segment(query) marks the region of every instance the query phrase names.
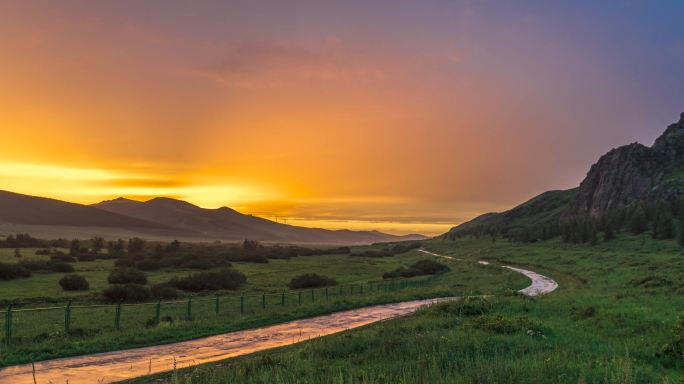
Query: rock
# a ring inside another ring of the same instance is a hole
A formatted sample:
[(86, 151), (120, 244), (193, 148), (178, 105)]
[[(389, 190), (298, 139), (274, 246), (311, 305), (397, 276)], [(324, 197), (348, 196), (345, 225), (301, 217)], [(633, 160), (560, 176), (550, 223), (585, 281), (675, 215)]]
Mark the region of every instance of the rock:
[(684, 170), (682, 166), (684, 162), (684, 113), (681, 113), (679, 122), (670, 125), (651, 148), (635, 143), (613, 149), (601, 157), (597, 163), (592, 166), (563, 217), (588, 214), (596, 216), (613, 209), (624, 207), (638, 201), (645, 201), (672, 197), (681, 194), (684, 189), (684, 183), (675, 181), (668, 176), (675, 172)]

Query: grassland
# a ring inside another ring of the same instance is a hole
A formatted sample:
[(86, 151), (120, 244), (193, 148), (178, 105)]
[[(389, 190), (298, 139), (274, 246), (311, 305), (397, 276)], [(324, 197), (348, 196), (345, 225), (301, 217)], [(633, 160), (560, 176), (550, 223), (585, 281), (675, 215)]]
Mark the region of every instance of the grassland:
[[(91, 307), (75, 306), (71, 311), (71, 329), (64, 333), (64, 306), (52, 304), (55, 308), (38, 312), (14, 312), (12, 344), (0, 348), (0, 366), (66, 356), (171, 342), (242, 329), (367, 305), (438, 296), (480, 294), (500, 294), (526, 285), (527, 280), (517, 274), (501, 270), (479, 276), (480, 266), (449, 262), (452, 270), (437, 277), (424, 287), (399, 290), (377, 290), (377, 283), (382, 281), (382, 273), (430, 257), (415, 251), (391, 257), (373, 258), (344, 255), (299, 256), (286, 260), (270, 260), (268, 264), (234, 263), (233, 267), (245, 273), (249, 283), (243, 292), (221, 292), (220, 311), (216, 315), (213, 295), (192, 298), (192, 319), (187, 318), (187, 297), (177, 302), (163, 303), (161, 309), (162, 324), (154, 325), (155, 307), (154, 303), (123, 305), (120, 330), (114, 328), (115, 306)], [(375, 283), (375, 289), (367, 285), (362, 294), (358, 288), (353, 293), (347, 285), (341, 295), (338, 287), (330, 290), (330, 297), (326, 300), (322, 290), (315, 292), (316, 301), (311, 301), (308, 290), (304, 292), (302, 304), (298, 302), (298, 293), (286, 290), (290, 278), (305, 272), (321, 273), (337, 279), (341, 285)], [(75, 262), (78, 269), (95, 282), (94, 287), (104, 284), (111, 261)], [(19, 292), (23, 289), (27, 292), (39, 292), (42, 276), (36, 274), (32, 277), (3, 283)], [(150, 280), (164, 280), (171, 276), (190, 273), (183, 270), (150, 272)], [(59, 295), (58, 289), (51, 285), (45, 287), (47, 292)], [(240, 308), (240, 295), (245, 295), (244, 312)], [(282, 292), (286, 292), (285, 305), (281, 304)], [(62, 274), (44, 275), (53, 279)], [(262, 300), (267, 300), (265, 310)]]
[[(258, 263), (234, 262), (233, 267), (247, 275), (247, 283), (243, 288), (244, 293), (279, 292), (286, 290), (291, 278), (305, 272), (319, 273), (334, 278), (341, 284), (363, 283), (380, 279), (383, 273), (419, 259), (421, 255), (415, 252), (400, 258), (374, 258), (352, 257), (345, 255), (326, 255), (298, 257), (287, 260), (274, 259), (264, 264)], [(0, 301), (65, 301), (69, 299), (80, 299), (80, 301), (92, 301), (103, 289), (108, 287), (107, 277), (114, 266), (114, 260), (99, 260), (72, 263), (78, 274), (87, 278), (91, 288), (87, 291), (64, 292), (57, 282), (65, 273), (34, 272), (30, 278), (5, 281), (0, 281)], [(174, 277), (183, 277), (198, 270), (183, 268), (168, 268), (157, 271), (146, 272), (150, 284), (166, 282)], [(48, 260), (49, 256), (35, 254), (36, 249), (29, 248), (21, 250), (23, 260)], [(14, 257), (14, 249), (0, 248), (0, 262), (15, 263), (18, 259)]]
[[(676, 326), (684, 304), (684, 256), (674, 242), (654, 241), (646, 234), (642, 236), (621, 236), (616, 240), (594, 246), (566, 244), (556, 240), (533, 244), (516, 244), (500, 241), (465, 239), (454, 241), (432, 241), (425, 244), (429, 250), (463, 259), (463, 266), (483, 259), (498, 264), (521, 265), (552, 277), (559, 282), (560, 288), (553, 294), (535, 299), (502, 295), (482, 301), (442, 304), (423, 311), (415, 316), (395, 320), (273, 351), (151, 378), (139, 379), (135, 383), (170, 382), (202, 384), (232, 382), (251, 383), (277, 382), (374, 383), (678, 383), (684, 381), (684, 367), (682, 330)], [(488, 275), (498, 273), (499, 268), (493, 266), (470, 270), (470, 278), (486, 284)], [(666, 346), (675, 346), (675, 353), (668, 353)]]

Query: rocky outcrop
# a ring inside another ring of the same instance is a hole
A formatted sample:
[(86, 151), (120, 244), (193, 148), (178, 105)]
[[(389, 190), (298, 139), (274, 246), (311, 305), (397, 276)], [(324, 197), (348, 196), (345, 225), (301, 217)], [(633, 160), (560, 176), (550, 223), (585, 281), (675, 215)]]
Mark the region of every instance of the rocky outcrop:
[(679, 122), (670, 125), (662, 135), (657, 139), (652, 147), (653, 150), (663, 155), (668, 161), (681, 163), (684, 158), (684, 113), (681, 113)]
[(587, 175), (578, 188), (565, 191), (552, 191), (546, 192), (508, 211), (483, 215), (453, 228), (450, 233), (466, 233), (483, 229), (487, 232), (495, 228), (497, 232), (504, 232), (526, 227), (544, 225), (580, 216), (599, 216), (606, 212), (628, 206), (640, 201), (649, 202), (684, 197), (684, 112), (678, 122), (670, 125), (651, 147), (636, 143), (612, 149), (598, 160), (590, 169)]
[(653, 146), (649, 147), (636, 143), (613, 149), (601, 157), (598, 162), (591, 167), (564, 215), (565, 217), (589, 214), (595, 216), (610, 210), (624, 207), (638, 201), (669, 198), (684, 191), (672, 177), (673, 173), (681, 170), (681, 165), (684, 158), (684, 113), (682, 113), (678, 122), (669, 126), (665, 132), (656, 140)]

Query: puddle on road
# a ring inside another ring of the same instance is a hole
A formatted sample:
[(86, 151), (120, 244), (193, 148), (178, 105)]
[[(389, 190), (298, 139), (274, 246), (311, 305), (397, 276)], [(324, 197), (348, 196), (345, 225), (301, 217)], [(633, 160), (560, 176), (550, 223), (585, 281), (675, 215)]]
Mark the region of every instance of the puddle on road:
[[(175, 357), (177, 369), (248, 354), (268, 349), (292, 344), (314, 338), (340, 332), (380, 321), (410, 314), (424, 306), (456, 298), (441, 298), (437, 299), (418, 300), (356, 309), (254, 329), (235, 332), (171, 344), (44, 361), (35, 364), (37, 383), (69, 384), (96, 383), (109, 383), (172, 370)], [(33, 384), (32, 367), (28, 364), (0, 369), (0, 383), (25, 384)]]

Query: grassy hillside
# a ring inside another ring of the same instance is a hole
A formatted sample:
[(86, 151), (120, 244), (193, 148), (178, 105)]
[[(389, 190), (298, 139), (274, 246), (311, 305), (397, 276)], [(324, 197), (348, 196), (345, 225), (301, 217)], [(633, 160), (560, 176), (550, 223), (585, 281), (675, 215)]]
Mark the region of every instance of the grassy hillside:
[[(394, 320), (272, 352), (264, 353), (229, 362), (181, 371), (153, 379), (142, 379), (135, 382), (221, 383), (226, 382), (260, 383), (265, 382), (295, 383), (303, 381), (317, 383), (531, 383), (677, 383), (684, 380), (683, 327), (677, 325), (684, 307), (684, 258), (674, 241), (653, 241), (647, 233), (642, 236), (620, 236), (615, 240), (594, 246), (566, 244), (556, 240), (533, 244), (513, 244), (501, 241), (463, 239), (455, 241), (432, 241), (427, 244), (428, 249), (464, 259), (463, 265), (474, 265), (477, 260), (488, 260), (494, 263), (525, 266), (556, 279), (560, 285), (559, 291), (537, 299), (501, 296), (483, 301), (443, 304), (423, 311), (416, 316)], [(484, 280), (501, 269), (494, 266), (470, 270), (471, 278)]]
[(545, 226), (557, 221), (568, 207), (569, 203), (576, 194), (577, 188), (568, 190), (558, 190), (545, 192), (507, 211), (499, 213), (488, 213), (453, 228), (449, 233), (456, 235), (463, 235), (475, 233), (493, 233), (505, 235), (516, 231), (534, 226)]

